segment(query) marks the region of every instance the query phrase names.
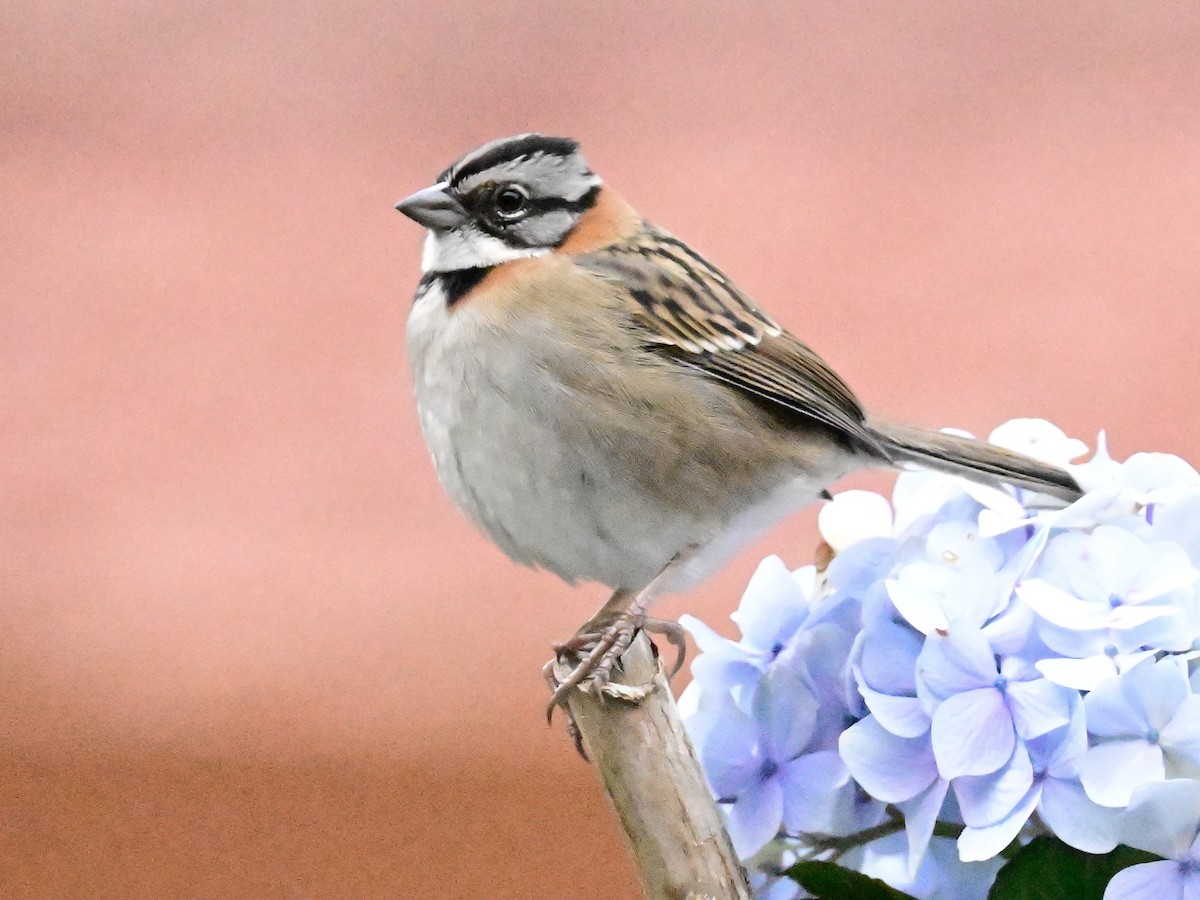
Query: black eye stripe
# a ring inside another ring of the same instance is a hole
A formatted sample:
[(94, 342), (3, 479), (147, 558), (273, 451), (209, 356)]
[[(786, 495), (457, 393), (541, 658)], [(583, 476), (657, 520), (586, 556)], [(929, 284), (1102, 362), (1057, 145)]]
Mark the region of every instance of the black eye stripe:
[(479, 187), (469, 195), (457, 197), (470, 212), (473, 224), (482, 233), (500, 240), (513, 248), (527, 248), (543, 246), (556, 246), (570, 234), (577, 222), (572, 221), (567, 223), (560, 237), (551, 244), (547, 244), (545, 238), (531, 235), (522, 227), (539, 216), (564, 211), (577, 218), (593, 206), (601, 190), (601, 185), (595, 185), (574, 201), (559, 197), (530, 197), (527, 201), (527, 211), (524, 215), (507, 219), (496, 214), (493, 204), (495, 185)]
[(599, 186), (594, 186), (581, 196), (574, 200), (558, 197), (530, 198), (529, 204), (535, 211), (545, 211), (561, 209), (576, 213), (580, 213), (587, 210), (594, 204), (599, 192)]
[(574, 201), (559, 197), (529, 197), (526, 202), (527, 213), (519, 218), (505, 219), (493, 215), (494, 211), (493, 201), (494, 197), (493, 189), (481, 189), (462, 199), (463, 204), (476, 213), (476, 219), (484, 229), (496, 236), (501, 236), (533, 216), (561, 210), (573, 214), (581, 214), (593, 206), (600, 190), (600, 186), (594, 186)]

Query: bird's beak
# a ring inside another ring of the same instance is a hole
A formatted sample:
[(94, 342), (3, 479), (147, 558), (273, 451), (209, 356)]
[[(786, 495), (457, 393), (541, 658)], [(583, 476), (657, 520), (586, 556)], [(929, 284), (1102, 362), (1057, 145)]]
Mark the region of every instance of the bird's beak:
[(447, 191), (445, 183), (439, 183), (415, 193), (396, 204), (397, 210), (420, 224), (430, 229), (449, 230), (463, 223), (467, 217), (467, 212), (460, 202)]

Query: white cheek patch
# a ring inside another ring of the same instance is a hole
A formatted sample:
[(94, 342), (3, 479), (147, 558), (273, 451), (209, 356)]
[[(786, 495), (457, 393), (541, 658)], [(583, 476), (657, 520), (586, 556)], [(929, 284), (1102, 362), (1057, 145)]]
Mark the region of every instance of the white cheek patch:
[(427, 272), (443, 272), (471, 268), (489, 267), (513, 260), (544, 255), (551, 251), (547, 248), (515, 248), (494, 237), (468, 225), (449, 231), (429, 231), (426, 236), (422, 257), (422, 271)]

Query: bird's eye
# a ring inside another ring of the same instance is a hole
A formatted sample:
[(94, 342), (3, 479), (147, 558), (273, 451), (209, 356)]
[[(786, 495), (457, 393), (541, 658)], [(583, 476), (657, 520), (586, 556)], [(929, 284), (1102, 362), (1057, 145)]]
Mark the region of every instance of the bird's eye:
[(521, 187), (517, 185), (509, 185), (498, 190), (494, 197), (493, 204), (497, 215), (504, 219), (515, 219), (524, 214), (527, 210), (529, 199), (528, 193)]

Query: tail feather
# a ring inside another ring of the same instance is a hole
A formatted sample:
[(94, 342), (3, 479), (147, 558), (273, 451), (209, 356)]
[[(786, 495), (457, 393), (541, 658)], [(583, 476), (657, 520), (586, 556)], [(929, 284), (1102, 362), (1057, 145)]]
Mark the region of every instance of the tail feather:
[(1073, 477), (1063, 469), (1016, 452), (1008, 450), (971, 438), (927, 430), (911, 426), (872, 419), (867, 424), (868, 429), (890, 453), (894, 462), (913, 462), (932, 469), (993, 485), (1010, 484), (1070, 500), (1077, 499), (1083, 492)]

